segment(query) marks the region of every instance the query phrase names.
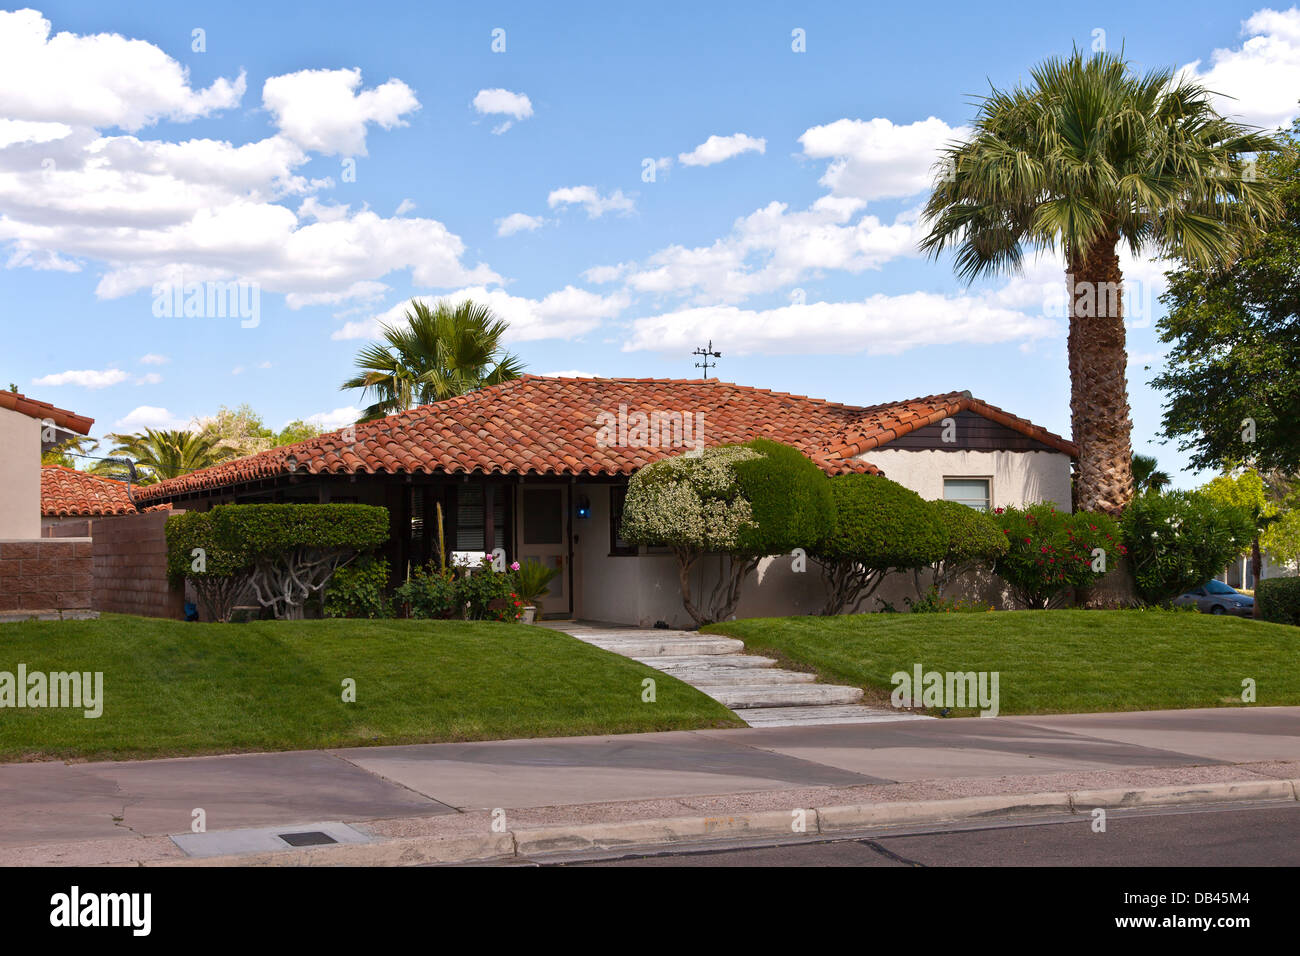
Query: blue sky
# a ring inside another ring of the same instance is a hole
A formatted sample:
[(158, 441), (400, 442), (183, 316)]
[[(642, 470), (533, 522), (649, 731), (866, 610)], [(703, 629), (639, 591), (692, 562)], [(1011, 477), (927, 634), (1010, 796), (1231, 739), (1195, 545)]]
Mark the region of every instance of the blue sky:
[[(988, 85), (1011, 86), (1044, 56), (1104, 42), (1142, 67), (1183, 66), (1226, 95), (1222, 109), (1269, 128), (1290, 121), (1300, 90), (1300, 12), (1231, 3), (970, 6), (826, 4), (477, 4), (345, 3), (311, 5), (42, 3), (37, 11), (0, 12), (0, 383), (97, 419), (95, 433), (185, 422), (246, 401), (276, 427), (299, 416), (340, 425), (362, 397), (338, 391), (357, 349), (412, 296), (481, 297), (512, 322), (511, 348), (537, 373), (694, 377), (690, 350), (713, 338), (723, 379), (862, 405), (961, 388), (1065, 435), (1070, 430), (1060, 264), (1046, 259), (1020, 276), (964, 288), (946, 260), (926, 262), (915, 255), (916, 216), (938, 145), (958, 135)], [(1172, 446), (1156, 446), (1160, 397), (1146, 385), (1162, 351), (1152, 329), (1161, 264), (1127, 262), (1137, 306), (1129, 331), (1135, 450), (1154, 452), (1171, 472), (1184, 464)], [(245, 280), (260, 291), (259, 320), (155, 315), (155, 282)]]

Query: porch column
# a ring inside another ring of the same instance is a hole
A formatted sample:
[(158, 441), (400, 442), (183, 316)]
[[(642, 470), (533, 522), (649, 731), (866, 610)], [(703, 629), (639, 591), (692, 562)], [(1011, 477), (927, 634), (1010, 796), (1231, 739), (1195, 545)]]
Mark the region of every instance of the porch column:
[(496, 488), (495, 484), (491, 482), (484, 482), (484, 551), (490, 555), (494, 548), (495, 537), (494, 518), (494, 508)]

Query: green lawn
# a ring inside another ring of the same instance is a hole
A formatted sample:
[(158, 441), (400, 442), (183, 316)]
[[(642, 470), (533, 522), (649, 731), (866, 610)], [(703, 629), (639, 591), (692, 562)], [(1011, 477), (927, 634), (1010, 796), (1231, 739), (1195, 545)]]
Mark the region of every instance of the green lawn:
[(1056, 610), (951, 614), (870, 614), (830, 618), (810, 617), (751, 619), (712, 625), (704, 630), (743, 639), (750, 652), (773, 656), (798, 669), (814, 671), (824, 680), (863, 687), (874, 702), (888, 702), (891, 674), (922, 664), (925, 671), (999, 671), (1001, 714), (1029, 714), (1241, 706), (1244, 678), (1256, 681), (1256, 705), (1300, 705), (1300, 628), (1235, 618), (1187, 613)]
[[(16, 674), (21, 662), (31, 672), (103, 671), (105, 701), (101, 718), (87, 719), (80, 710), (0, 708), (0, 760), (87, 757), (111, 758), (651, 731), (743, 725), (726, 708), (674, 678), (547, 628), (492, 623), (427, 621), (323, 621), (199, 624), (108, 614), (95, 621), (0, 624), (0, 670)], [(643, 704), (641, 681), (655, 678), (657, 702)], [(356, 680), (356, 703), (341, 701), (343, 679)]]

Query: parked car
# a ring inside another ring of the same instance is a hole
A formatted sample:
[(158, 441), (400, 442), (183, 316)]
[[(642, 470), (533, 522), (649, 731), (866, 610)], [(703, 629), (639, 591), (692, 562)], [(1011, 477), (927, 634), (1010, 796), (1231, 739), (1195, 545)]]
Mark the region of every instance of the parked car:
[(1173, 603), (1178, 606), (1195, 604), (1201, 612), (1215, 614), (1232, 614), (1248, 617), (1253, 616), (1254, 598), (1243, 594), (1220, 581), (1212, 580), (1202, 586), (1179, 596)]

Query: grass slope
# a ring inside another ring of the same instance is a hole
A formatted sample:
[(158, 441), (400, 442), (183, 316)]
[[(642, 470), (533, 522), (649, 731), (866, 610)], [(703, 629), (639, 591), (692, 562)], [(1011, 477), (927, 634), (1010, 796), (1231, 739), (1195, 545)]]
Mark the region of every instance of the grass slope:
[[(235, 624), (198, 624), (109, 614), (94, 621), (0, 624), (0, 671), (81, 671), (104, 672), (104, 715), (87, 720), (80, 710), (0, 708), (0, 760), (82, 757), (151, 757), (209, 753), (652, 731), (743, 725), (720, 704), (673, 678), (550, 629), (483, 622), (337, 620)], [(657, 702), (642, 703), (642, 679), (655, 678)], [(356, 680), (356, 703), (341, 701), (343, 679)]]
[(887, 701), (891, 674), (922, 664), (926, 671), (999, 671), (1001, 714), (1034, 714), (1165, 709), (1242, 705), (1243, 679), (1256, 681), (1258, 705), (1300, 705), (1300, 628), (1228, 617), (1183, 613), (1056, 610), (949, 614), (867, 614), (832, 618), (804, 617), (741, 620), (709, 626), (704, 630), (743, 639), (749, 652), (773, 656), (830, 681), (863, 687), (875, 702)]

